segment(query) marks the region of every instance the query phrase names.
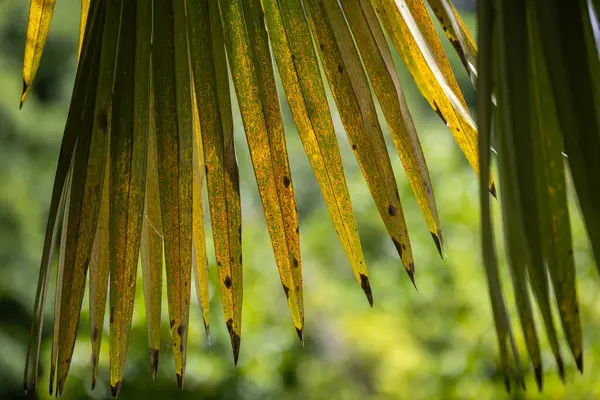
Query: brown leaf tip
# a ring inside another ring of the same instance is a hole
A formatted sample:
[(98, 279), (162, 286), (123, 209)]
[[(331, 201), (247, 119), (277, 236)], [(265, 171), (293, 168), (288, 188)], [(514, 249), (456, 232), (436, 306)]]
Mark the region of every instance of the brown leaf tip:
[(435, 244), (439, 254), (442, 259), (444, 258), (443, 251), (443, 244), (442, 240), (441, 233), (439, 230), (438, 233), (430, 232)]
[(416, 284), (415, 279), (414, 263), (410, 263), (407, 272), (412, 283), (416, 291), (419, 292), (418, 288)]
[(580, 373), (583, 374), (583, 352), (581, 352), (575, 357), (576, 365)]
[(564, 365), (562, 359), (559, 354), (556, 360), (557, 364), (558, 373), (560, 378), (563, 383), (565, 383), (565, 374)]
[(159, 349), (154, 349), (152, 348), (149, 350), (150, 354), (150, 361), (152, 377), (152, 380), (155, 381), (158, 367), (159, 357)]
[(534, 373), (538, 389), (538, 390), (541, 394), (543, 387), (543, 371), (541, 363), (540, 365), (534, 366)]
[(304, 345), (304, 339), (303, 328), (300, 328), (296, 327), (296, 331), (300, 341), (301, 341), (302, 345)]
[(490, 188), (490, 193), (491, 193), (493, 197), (497, 199), (497, 193), (495, 185), (495, 183), (492, 183), (491, 187)]
[(235, 332), (233, 328), (233, 321), (230, 317), (226, 323), (227, 328), (229, 332), (231, 342), (232, 346), (234, 360), (234, 364), (237, 365), (239, 355), (241, 340), (241, 338), (238, 333)]
[(121, 386), (121, 381), (119, 381), (114, 384), (116, 385), (111, 385), (111, 395), (115, 398), (117, 398), (120, 392)]
[(183, 389), (183, 375), (178, 373), (176, 373), (177, 385), (179, 389)]
[(360, 281), (361, 287), (363, 290), (366, 296), (370, 306), (373, 307), (373, 299), (372, 292), (369, 279), (366, 275), (361, 273), (360, 276)]

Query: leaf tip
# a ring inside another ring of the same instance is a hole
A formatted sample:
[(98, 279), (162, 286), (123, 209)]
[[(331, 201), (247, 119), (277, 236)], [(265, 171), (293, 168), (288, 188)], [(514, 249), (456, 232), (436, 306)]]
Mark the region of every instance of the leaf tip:
[(209, 321), (204, 320), (205, 330), (208, 345), (211, 345), (211, 339), (210, 328), (210, 324), (207, 322)]
[(19, 109), (21, 109), (27, 96), (28, 90), (28, 86), (25, 80), (26, 79), (23, 79), (23, 83), (22, 92), (20, 99)]
[(565, 383), (565, 374), (564, 365), (561, 357), (559, 355), (556, 359), (558, 372), (560, 378), (563, 383)]
[(582, 375), (583, 373), (583, 352), (581, 352), (576, 356), (576, 360), (575, 358), (577, 368)]
[(490, 187), (490, 192), (492, 196), (496, 199), (497, 199), (497, 193), (495, 185), (495, 183), (492, 183)]
[(414, 263), (410, 263), (409, 267), (407, 270), (407, 272), (412, 283), (416, 291), (419, 293), (418, 287), (417, 287), (415, 279)]
[(234, 364), (237, 365), (239, 354), (240, 349), (241, 339), (240, 335), (236, 332), (235, 331), (233, 327), (233, 320), (230, 318), (226, 323), (229, 333), (232, 346), (233, 355), (234, 359)]
[(541, 363), (535, 366), (534, 367), (534, 373), (538, 389), (539, 392), (542, 392), (543, 386), (543, 369)]
[(151, 348), (150, 351), (150, 362), (151, 366), (152, 380), (155, 381), (158, 367), (159, 355), (159, 349), (155, 349)]
[(442, 259), (444, 258), (444, 250), (443, 239), (441, 233), (441, 229), (436, 232), (438, 233), (430, 232), (435, 244), (439, 254)]
[(117, 398), (119, 394), (121, 387), (121, 381), (117, 381), (114, 385), (111, 385), (111, 394), (113, 398)]
[(373, 307), (373, 299), (372, 292), (370, 284), (370, 282), (367, 275), (361, 273), (360, 276), (360, 281), (361, 287), (364, 292), (366, 296), (370, 306)]
[(296, 327), (296, 331), (300, 341), (304, 347), (304, 340), (303, 327), (301, 328)]
[(178, 388), (182, 390), (183, 388), (183, 374), (176, 373), (177, 384)]

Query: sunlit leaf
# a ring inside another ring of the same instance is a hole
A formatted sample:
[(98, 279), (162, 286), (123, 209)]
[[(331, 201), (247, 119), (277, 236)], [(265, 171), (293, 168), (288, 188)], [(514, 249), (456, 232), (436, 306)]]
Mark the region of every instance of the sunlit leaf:
[(315, 52), (312, 46), (305, 46), (311, 40), (309, 28), (304, 17), (301, 3), (297, 1), (288, 1), (280, 4), (276, 2), (264, 2), (265, 18), (270, 37), (272, 49), (277, 62), (284, 89), (303, 145), (326, 203), (335, 228), (350, 262), (356, 279), (364, 291), (372, 305), (372, 294), (360, 241), (344, 174), (342, 161), (337, 142), (321, 77)]
[[(256, 150), (250, 145), (251, 154), (254, 158), (255, 172), (257, 163), (262, 164), (261, 169), (270, 167), (264, 158), (271, 157), (273, 178), (268, 177), (265, 182), (259, 185), (270, 191), (275, 190), (281, 215), (280, 220), (269, 229), (274, 247), (281, 280), (298, 336), (303, 341), (304, 310), (303, 299), (302, 274), (300, 251), (299, 225), (285, 138), (267, 34), (263, 21), (264, 17), (260, 0), (244, 1), (244, 12), (248, 34), (249, 46), (252, 51), (256, 81), (265, 122), (270, 155), (262, 151), (260, 141), (255, 142)], [(264, 212), (268, 222), (272, 221), (277, 212), (274, 206), (264, 201), (263, 206), (275, 209)], [(278, 247), (284, 250), (283, 243), (277, 244), (283, 238), (288, 251), (277, 251)], [(263, 199), (269, 198), (261, 193)], [(280, 230), (281, 223), (284, 230)]]
[(183, 0), (175, 0), (171, 2), (154, 2), (153, 25), (154, 32), (153, 51), (163, 56), (152, 58), (152, 68), (157, 142), (159, 186), (165, 251), (167, 295), (169, 308), (170, 331), (173, 342), (173, 350), (178, 387), (182, 387), (184, 374), (187, 337), (189, 325), (189, 306), (191, 287), (192, 242), (193, 226), (192, 222), (193, 142), (192, 102), (185, 16), (185, 5)]
[(442, 254), (443, 242), (441, 228), (429, 173), (418, 136), (404, 96), (384, 34), (379, 24), (373, 6), (366, 0), (343, 0), (341, 3), (344, 9), (349, 25), (352, 30), (365, 67), (384, 114), (397, 150), (402, 162), (413, 191), (438, 250)]
[(193, 71), (195, 92), (200, 123), (214, 244), (225, 321), (228, 329), (232, 345), (234, 362), (238, 360), (241, 337), (243, 285), (242, 278), (241, 213), (239, 183), (239, 176), (233, 138), (233, 125), (227, 68), (222, 27), (217, 0), (207, 0), (188, 3), (189, 32), (190, 44), (190, 53)]
[(414, 265), (411, 247), (393, 171), (377, 116), (367, 79), (340, 8), (337, 3), (308, 0), (306, 4), (313, 36), (319, 50), (335, 101), (352, 147), (384, 223), (401, 259), (403, 265), (414, 284)]
[(30, 3), (29, 16), (23, 68), (23, 86), (20, 104), (22, 106), (26, 98), (31, 85), (39, 67), (43, 51), (48, 34), (51, 20), (53, 15), (55, 0), (32, 0)]
[(432, 10), (440, 23), (447, 37), (457, 52), (465, 68), (472, 78), (476, 78), (477, 72), (476, 68), (477, 52), (477, 47), (469, 32), (457, 11), (449, 0), (428, 0)]
[[(421, 93), (450, 129), (456, 141), (477, 174), (479, 174), (477, 151), (477, 131), (443, 49), (441, 42), (429, 16), (423, 0), (372, 0), (378, 15), (382, 24), (403, 61), (413, 77)], [(490, 179), (490, 189), (494, 194), (493, 180)]]

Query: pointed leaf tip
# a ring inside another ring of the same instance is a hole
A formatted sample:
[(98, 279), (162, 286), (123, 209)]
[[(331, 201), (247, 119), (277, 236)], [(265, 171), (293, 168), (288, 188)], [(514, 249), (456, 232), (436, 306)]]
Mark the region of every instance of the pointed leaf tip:
[(183, 389), (183, 375), (178, 373), (176, 373), (177, 383), (177, 385), (179, 389)]
[(490, 185), (490, 192), (495, 199), (497, 199), (497, 193), (495, 185), (495, 183), (492, 183), (491, 187)]
[(576, 358), (576, 364), (578, 369), (581, 374), (583, 374), (583, 352), (581, 352)]
[(239, 354), (240, 349), (241, 339), (238, 333), (235, 332), (233, 328), (233, 323), (232, 319), (229, 319), (226, 324), (228, 329), (232, 346), (233, 355), (234, 359), (234, 364), (237, 365)]
[(534, 366), (534, 373), (538, 389), (538, 390), (541, 394), (543, 387), (543, 369), (541, 363), (540, 365)]
[(117, 398), (120, 392), (121, 386), (121, 381), (119, 381), (114, 384), (115, 385), (111, 385), (111, 395), (115, 398)]
[(373, 307), (373, 299), (372, 292), (370, 284), (370, 282), (367, 275), (360, 273), (360, 278), (361, 282), (360, 283), (363, 290), (366, 296), (370, 306)]
[(296, 328), (296, 331), (299, 338), (303, 346), (304, 346), (304, 341), (303, 328)]
[(443, 239), (441, 233), (438, 229), (438, 233), (430, 232), (432, 237), (434, 241), (439, 254), (442, 259), (444, 258), (444, 250)]
[(556, 358), (558, 373), (561, 380), (564, 384), (566, 382), (564, 366), (564, 364), (561, 357), (560, 356)]
[(150, 362), (151, 366), (152, 380), (155, 381), (158, 367), (159, 355), (159, 349), (150, 349)]

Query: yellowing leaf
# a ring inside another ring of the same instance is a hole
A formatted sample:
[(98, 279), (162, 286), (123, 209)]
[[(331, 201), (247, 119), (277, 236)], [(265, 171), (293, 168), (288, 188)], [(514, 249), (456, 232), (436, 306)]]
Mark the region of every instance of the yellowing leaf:
[(298, 0), (283, 2), (263, 2), (272, 49), (279, 67), (279, 71), (289, 104), (305, 150), (326, 203), (334, 225), (352, 267), (355, 276), (372, 306), (372, 295), (365, 262), (344, 174), (342, 161), (318, 65), (318, 61), (312, 46), (306, 46), (311, 40), (309, 28), (304, 17), (302, 5)]
[(193, 189), (193, 222), (194, 242), (193, 253), (194, 275), (196, 283), (196, 292), (197, 298), (202, 310), (205, 329), (207, 337), (210, 343), (210, 319), (208, 279), (208, 265), (206, 251), (206, 243), (204, 227), (204, 167), (202, 141), (200, 127), (196, 98), (194, 93), (193, 98), (194, 141), (193, 166), (194, 170)]
[(192, 244), (193, 228), (192, 218), (193, 210), (192, 192), (193, 176), (193, 125), (191, 88), (185, 16), (185, 4), (183, 0), (154, 2), (153, 18), (153, 52), (162, 56), (152, 58), (158, 158), (159, 186), (165, 246), (167, 296), (169, 307), (170, 331), (173, 342), (173, 350), (178, 387), (182, 387), (185, 368), (187, 335), (189, 326), (189, 304), (191, 288)]
[(344, 22), (344, 17), (338, 3), (316, 0), (308, 0), (306, 4), (313, 36), (319, 50), (326, 74), (344, 126), (356, 157), (383, 220), (401, 259), (403, 265), (414, 284), (414, 263), (401, 204), (392, 168), (376, 113), (368, 82), (349, 31)]
[[(287, 246), (288, 260), (282, 259), (283, 254), (276, 254), (276, 259), (283, 287), (299, 338), (303, 341), (303, 326), (304, 320), (302, 274), (300, 251), (299, 225), (296, 205), (294, 197), (293, 184), (289, 165), (284, 132), (271, 58), (268, 39), (264, 24), (264, 17), (260, 0), (252, 0), (244, 2), (244, 11), (248, 33), (249, 42), (256, 75), (256, 81), (266, 126), (275, 183), (270, 189), (276, 191), (280, 209), (282, 214), (283, 232), (276, 230), (274, 226), (270, 230), (272, 243), (275, 237), (283, 237)], [(262, 155), (258, 151), (255, 157), (260, 163), (268, 154)]]
[(475, 78), (477, 74), (476, 68), (477, 50), (477, 46), (471, 36), (463, 21), (450, 0), (428, 0), (430, 6), (441, 25), (447, 37), (457, 52), (465, 68), (472, 78)]
[(39, 66), (45, 43), (47, 38), (55, 4), (55, 0), (30, 0), (30, 7), (24, 58), (23, 73), (23, 86), (20, 105), (22, 106), (25, 100)]
[(142, 227), (141, 246), (140, 254), (143, 277), (144, 298), (145, 304), (148, 335), (148, 341), (150, 349), (150, 363), (153, 379), (155, 379), (158, 366), (158, 360), (161, 343), (161, 315), (162, 293), (163, 263), (163, 239), (162, 218), (160, 204), (160, 197), (157, 166), (157, 150), (153, 94), (151, 92), (148, 139), (148, 150), (146, 174), (146, 186), (145, 213)]
[(223, 32), (217, 0), (188, 2), (190, 48), (203, 149), (216, 260), (225, 321), (228, 329), (232, 346), (234, 362), (237, 363), (241, 340), (242, 304), (243, 294), (241, 208), (240, 204), (239, 175), (235, 152), (233, 134), (233, 124)]
[(404, 96), (384, 34), (379, 24), (374, 10), (368, 0), (345, 0), (341, 2), (358, 48), (375, 93), (377, 96), (399, 155), (430, 232), (441, 256), (443, 244), (440, 224), (431, 182), (425, 159), (417, 133)]
[(104, 175), (104, 181), (102, 185), (102, 196), (95, 240), (92, 249), (92, 256), (90, 262), (89, 275), (90, 336), (92, 349), (91, 364), (92, 362), (92, 389), (95, 385), (98, 368), (102, 337), (108, 290), (108, 284), (110, 265), (110, 231), (109, 223), (110, 203), (109, 199), (110, 171), (110, 155), (109, 151), (110, 141), (110, 136), (107, 141), (107, 146), (106, 165)]
[[(479, 175), (477, 151), (477, 131), (443, 49), (439, 38), (422, 0), (372, 0), (373, 4), (382, 24), (416, 83), (421, 93), (449, 127), (456, 141), (474, 170)], [(493, 181), (490, 176), (490, 191), (495, 192)]]

